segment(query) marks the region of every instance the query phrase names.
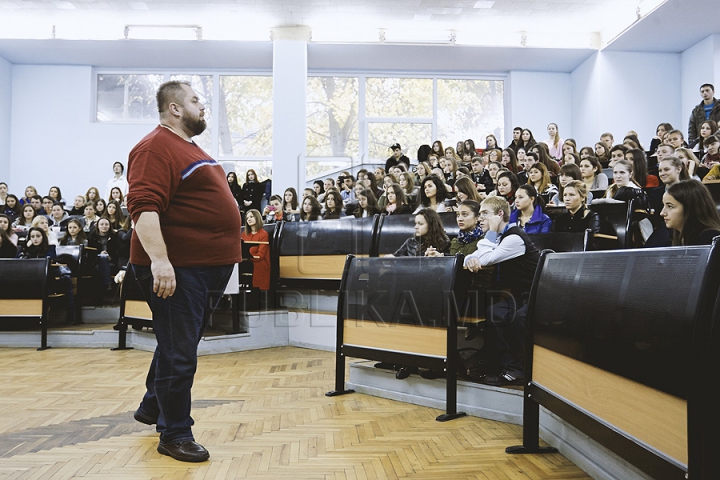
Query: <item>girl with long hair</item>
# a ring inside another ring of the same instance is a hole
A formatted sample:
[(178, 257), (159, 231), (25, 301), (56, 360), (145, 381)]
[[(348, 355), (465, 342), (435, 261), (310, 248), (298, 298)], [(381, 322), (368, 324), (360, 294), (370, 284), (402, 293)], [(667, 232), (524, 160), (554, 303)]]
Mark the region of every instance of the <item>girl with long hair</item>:
[(697, 169), (700, 165), (700, 161), (692, 151), (686, 148), (682, 147), (675, 150), (675, 155), (684, 163), (689, 176), (696, 180), (700, 180), (696, 173)]
[(543, 212), (544, 202), (538, 194), (537, 190), (531, 185), (523, 185), (518, 188), (515, 197), (515, 210), (511, 211), (509, 223), (521, 227), (527, 234), (550, 233), (552, 225), (552, 220)]
[(290, 214), (299, 214), (299, 205), (297, 191), (292, 187), (288, 187), (284, 192), (283, 198), (283, 202), (281, 207), (283, 212)]
[(503, 171), (498, 174), (496, 189), (497, 195), (505, 198), (512, 209), (514, 208), (515, 200), (515, 194), (520, 185), (515, 175), (509, 171)]
[(325, 220), (330, 219), (336, 219), (344, 216), (343, 203), (341, 195), (336, 189), (326, 191), (325, 195), (323, 219)]
[[(572, 164), (566, 164), (561, 167), (559, 178), (558, 176), (559, 181), (558, 192), (554, 195), (550, 201), (551, 204), (557, 206), (563, 206), (563, 194), (564, 188), (570, 181), (575, 180), (582, 181), (582, 175), (578, 165)], [(588, 195), (591, 201), (592, 194), (588, 192)]]
[(521, 142), (520, 146), (525, 149), (526, 152), (538, 143), (534, 138), (532, 132), (527, 128), (522, 130), (521, 137)]
[(532, 185), (539, 195), (547, 195), (551, 197), (557, 193), (557, 187), (551, 182), (549, 174), (544, 164), (538, 162), (532, 165), (528, 173), (528, 185)]
[(38, 215), (34, 208), (29, 204), (27, 204), (22, 207), (20, 214), (13, 223), (12, 228), (26, 230), (30, 228), (32, 224), (33, 219)]
[[(11, 224), (10, 218), (4, 214), (0, 214), (0, 230), (4, 231), (8, 236), (9, 241), (16, 245), (17, 245), (18, 241), (18, 237), (13, 230)], [(15, 256), (13, 253), (13, 257)]]
[(66, 234), (60, 241), (60, 246), (72, 246), (87, 245), (87, 238), (80, 220), (76, 218), (72, 218), (68, 221)]
[(598, 160), (594, 157), (588, 157), (580, 161), (579, 168), (582, 176), (582, 180), (585, 184), (588, 191), (595, 190), (607, 190), (609, 181), (606, 175), (602, 172), (602, 168)]
[(602, 168), (607, 168), (608, 164), (609, 166), (610, 156), (607, 147), (603, 142), (597, 142), (595, 145), (595, 156)]
[(265, 291), (269, 290), (270, 286), (270, 269), (271, 269), (268, 233), (264, 230), (262, 216), (258, 210), (251, 209), (246, 212), (245, 227), (241, 235), (242, 241), (252, 245), (249, 249), (250, 256), (248, 260), (252, 262), (253, 268), (252, 283), (253, 287)]
[(586, 207), (588, 190), (585, 184), (582, 181), (574, 180), (568, 183), (564, 188), (563, 195), (563, 202), (568, 212), (558, 215), (553, 224), (553, 231), (558, 232), (583, 232), (589, 228), (594, 234), (600, 232), (600, 219), (597, 213)]
[(302, 209), (300, 215), (300, 221), (305, 222), (312, 221), (321, 220), (321, 206), (317, 199), (314, 196), (310, 195), (304, 198), (302, 202)]
[(685, 180), (669, 187), (663, 197), (663, 207), (661, 214), (667, 228), (674, 230), (672, 241), (673, 246), (702, 245), (710, 245), (714, 237), (720, 235), (720, 216), (711, 195), (705, 186), (694, 180)]
[(554, 123), (550, 123), (547, 127), (548, 139), (543, 142), (548, 146), (548, 148), (550, 157), (556, 160), (561, 160), (563, 156), (563, 145), (564, 141), (560, 137), (558, 126)]
[(99, 190), (95, 187), (90, 187), (86, 193), (85, 197), (86, 201), (86, 203), (89, 202), (97, 202), (100, 198)]
[(21, 205), (16, 195), (12, 194), (8, 194), (5, 200), (5, 204), (1, 212), (11, 217), (18, 217), (20, 214)]
[(361, 190), (357, 196), (358, 203), (353, 215), (357, 218), (371, 217), (381, 212), (377, 205), (377, 201), (374, 192), (369, 189)]
[(254, 169), (248, 169), (246, 173), (246, 181), (241, 190), (240, 196), (241, 202), (239, 202), (241, 210), (245, 212), (251, 209), (260, 210), (262, 197), (265, 192), (265, 184), (260, 182), (257, 174)]
[(406, 214), (410, 214), (412, 211), (411, 207), (407, 204), (405, 193), (402, 187), (398, 184), (392, 184), (387, 188), (386, 195), (387, 201), (383, 211), (389, 215)]
[(458, 202), (464, 202), (470, 200), (480, 203), (481, 199), (474, 182), (468, 177), (462, 177), (457, 180), (455, 184), (456, 196)]
[(420, 203), (415, 212), (413, 213), (419, 213), (421, 209), (428, 208), (434, 210), (437, 212), (445, 212), (446, 208), (444, 202), (447, 197), (448, 199), (448, 193), (444, 181), (434, 174), (425, 178), (425, 179), (420, 189)]
[(237, 175), (233, 170), (227, 174), (226, 178), (230, 189), (233, 196), (238, 204), (240, 200), (241, 186), (238, 180)]

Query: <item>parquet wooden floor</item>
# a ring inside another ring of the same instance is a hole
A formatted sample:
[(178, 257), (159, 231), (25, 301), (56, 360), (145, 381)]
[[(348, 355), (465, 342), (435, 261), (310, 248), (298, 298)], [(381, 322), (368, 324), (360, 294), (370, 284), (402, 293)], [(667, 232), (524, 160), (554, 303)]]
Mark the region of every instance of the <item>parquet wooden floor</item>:
[(288, 347), (201, 357), (193, 394), (194, 434), (212, 452), (210, 461), (199, 464), (180, 463), (157, 453), (157, 435), (153, 428), (133, 421), (132, 415), (144, 391), (144, 377), (152, 354), (135, 350), (113, 352), (102, 349), (51, 349), (40, 353), (32, 349), (0, 349), (0, 479), (42, 479), (205, 480), (247, 478), (270, 479), (486, 479), (501, 480), (530, 479), (586, 479), (590, 477), (560, 455), (507, 456), (503, 448), (520, 442), (521, 427), (470, 417), (440, 424), (434, 420), (439, 410), (358, 394), (325, 398), (325, 392), (332, 389), (334, 374), (334, 355), (329, 352)]

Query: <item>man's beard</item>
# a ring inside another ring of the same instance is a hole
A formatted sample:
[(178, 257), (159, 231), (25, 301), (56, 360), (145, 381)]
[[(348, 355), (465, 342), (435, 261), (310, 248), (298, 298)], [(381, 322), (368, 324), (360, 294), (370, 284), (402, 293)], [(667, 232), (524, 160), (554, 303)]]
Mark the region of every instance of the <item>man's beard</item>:
[(206, 122), (204, 118), (199, 116), (197, 118), (193, 118), (186, 114), (182, 117), (183, 124), (186, 128), (188, 130), (193, 133), (193, 137), (202, 134), (206, 128)]

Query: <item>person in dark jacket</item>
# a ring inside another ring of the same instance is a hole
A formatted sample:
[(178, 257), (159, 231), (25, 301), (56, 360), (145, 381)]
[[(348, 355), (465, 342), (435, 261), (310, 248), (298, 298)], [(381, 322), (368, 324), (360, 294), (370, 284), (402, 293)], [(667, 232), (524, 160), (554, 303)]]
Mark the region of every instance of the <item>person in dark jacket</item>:
[(598, 214), (586, 208), (587, 188), (583, 182), (577, 180), (573, 180), (564, 187), (563, 194), (563, 202), (568, 211), (558, 216), (555, 220), (553, 226), (553, 231), (558, 232), (583, 232), (589, 228), (595, 234), (600, 232), (600, 220)]
[(112, 229), (108, 218), (103, 217), (98, 220), (95, 230), (88, 237), (88, 250), (93, 249), (96, 256), (96, 269), (98, 270), (102, 287), (106, 290), (110, 290), (113, 285), (113, 277), (118, 272), (119, 258), (119, 249), (117, 235)]
[(389, 172), (391, 168), (401, 163), (405, 164), (406, 170), (409, 169), (410, 162), (409, 158), (402, 153), (402, 149), (400, 143), (395, 143), (389, 148), (393, 151), (393, 155), (387, 159), (385, 166), (385, 172)]
[(246, 174), (246, 181), (241, 190), (239, 203), (241, 210), (245, 212), (254, 209), (259, 211), (261, 208), (261, 202), (265, 189), (264, 183), (260, 183), (256, 173), (253, 169), (249, 169)]
[(432, 247), (433, 251), (444, 253), (448, 249), (450, 242), (445, 232), (439, 215), (433, 210), (429, 208), (425, 208), (415, 215), (415, 235), (404, 242), (402, 246), (392, 254), (386, 255), (398, 257), (409, 256), (425, 256), (428, 249)]
[(706, 120), (713, 120), (720, 125), (720, 101), (714, 97), (714, 86), (711, 84), (703, 84), (700, 88), (700, 93), (703, 101), (693, 109), (690, 118), (688, 128), (688, 143), (691, 148), (696, 144), (699, 137), (699, 132), (702, 125)]

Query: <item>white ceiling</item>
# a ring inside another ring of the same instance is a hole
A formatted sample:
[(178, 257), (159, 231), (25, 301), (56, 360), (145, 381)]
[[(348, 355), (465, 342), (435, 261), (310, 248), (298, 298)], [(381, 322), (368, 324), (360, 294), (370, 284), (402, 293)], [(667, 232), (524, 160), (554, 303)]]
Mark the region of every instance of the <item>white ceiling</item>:
[[(371, 44), (342, 45), (311, 42), (307, 48), (310, 69), (338, 68), (411, 70), (421, 66), (423, 57), (437, 59), (425, 69), (451, 71), (504, 71), (513, 69), (556, 71), (571, 71), (595, 51), (589, 40), (591, 33), (607, 42), (625, 29), (607, 48), (617, 50), (680, 52), (711, 34), (720, 32), (720, 0), (669, 0), (640, 21), (636, 21), (636, 9), (660, 0), (496, 0), (490, 9), (474, 8), (478, 0), (367, 0), (360, 2), (345, 0), (146, 0), (142, 2), (129, 0), (0, 0), (0, 56), (15, 64), (62, 64), (125, 68), (272, 68), (271, 27), (308, 25), (318, 37), (321, 31), (342, 35), (354, 30), (371, 31)], [(414, 35), (419, 43), (423, 39), (455, 32), (459, 42), (463, 35), (482, 35), (491, 39), (505, 39), (500, 46), (469, 47), (458, 45), (426, 46), (402, 46), (381, 44), (375, 38), (380, 29)], [(203, 28), (203, 41), (123, 40), (124, 25), (147, 25), (197, 25)], [(565, 48), (531, 48), (537, 38), (552, 36)], [(528, 46), (520, 46), (521, 35), (526, 35)], [(257, 38), (258, 42), (237, 42), (243, 38)]]

